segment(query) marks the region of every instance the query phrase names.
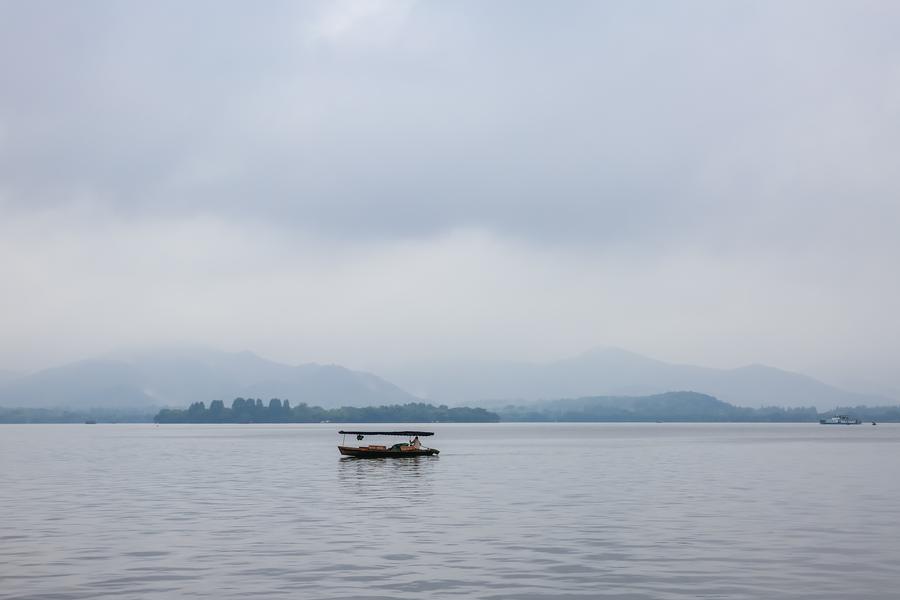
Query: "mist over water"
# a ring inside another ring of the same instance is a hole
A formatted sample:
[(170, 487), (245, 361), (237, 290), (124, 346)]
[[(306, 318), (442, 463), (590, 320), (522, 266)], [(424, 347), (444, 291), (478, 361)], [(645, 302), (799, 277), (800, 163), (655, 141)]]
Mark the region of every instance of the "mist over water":
[(338, 458), (336, 425), (61, 425), (0, 426), (0, 598), (249, 598), (614, 598), (889, 598), (900, 584), (895, 558), (900, 555), (900, 426), (823, 427), (818, 425), (650, 424), (441, 424), (424, 426), (438, 433), (427, 442), (443, 451), (437, 458), (369, 461)]

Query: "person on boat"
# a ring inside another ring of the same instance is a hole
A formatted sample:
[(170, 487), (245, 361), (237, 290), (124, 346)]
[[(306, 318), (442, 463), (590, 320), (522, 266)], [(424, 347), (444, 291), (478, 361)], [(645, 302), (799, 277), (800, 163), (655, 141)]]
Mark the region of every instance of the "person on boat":
[(416, 449), (420, 449), (421, 447), (421, 443), (417, 435), (410, 441), (409, 445), (414, 448)]

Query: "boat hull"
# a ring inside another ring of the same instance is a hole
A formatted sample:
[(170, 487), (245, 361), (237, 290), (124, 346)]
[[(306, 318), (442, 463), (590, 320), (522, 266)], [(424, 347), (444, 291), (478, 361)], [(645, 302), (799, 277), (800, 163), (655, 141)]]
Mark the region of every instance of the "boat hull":
[(385, 450), (342, 446), (338, 446), (341, 455), (359, 458), (405, 458), (423, 456), (430, 456), (439, 454), (439, 450), (431, 448), (425, 448), (414, 450), (395, 450), (383, 449)]

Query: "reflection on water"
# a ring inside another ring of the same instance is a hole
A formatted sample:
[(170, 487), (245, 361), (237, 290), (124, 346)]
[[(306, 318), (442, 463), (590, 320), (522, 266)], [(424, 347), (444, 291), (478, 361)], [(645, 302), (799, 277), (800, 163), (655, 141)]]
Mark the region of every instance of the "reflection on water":
[[(421, 456), (397, 458), (359, 458), (343, 456), (338, 459), (340, 477), (352, 476), (369, 482), (374, 478), (397, 476), (402, 478), (411, 477), (419, 477), (435, 468), (430, 466), (440, 460), (439, 456)], [(397, 483), (403, 483), (404, 479), (400, 479)]]
[(343, 490), (355, 493), (355, 499), (362, 503), (375, 502), (400, 498), (412, 498), (419, 502), (431, 497), (432, 488), (429, 477), (438, 467), (439, 456), (419, 456), (403, 458), (379, 458), (363, 459), (351, 457), (342, 457), (337, 460), (338, 468), (338, 481)]
[(233, 598), (571, 598), (891, 598), (900, 584), (895, 562), (900, 552), (900, 427), (825, 428), (814, 425), (687, 425), (509, 424), (505, 425), (436, 425), (441, 456), (381, 460), (339, 457), (332, 426), (1, 426), (0, 440), (0, 598)]

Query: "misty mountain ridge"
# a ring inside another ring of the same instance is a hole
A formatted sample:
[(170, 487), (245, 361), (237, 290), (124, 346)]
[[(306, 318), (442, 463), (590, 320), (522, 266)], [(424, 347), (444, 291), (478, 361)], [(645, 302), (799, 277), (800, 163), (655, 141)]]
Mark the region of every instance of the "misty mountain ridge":
[(176, 347), (162, 349), (129, 351), (75, 362), (0, 382), (0, 407), (130, 408), (184, 407), (193, 402), (233, 398), (238, 396), (289, 399), (295, 404), (303, 402), (330, 408), (348, 405), (402, 404), (421, 400), (373, 374), (348, 369), (338, 365), (305, 364), (293, 366), (270, 361), (248, 351), (230, 353), (191, 347)]
[(506, 361), (455, 361), (428, 363), (388, 371), (387, 376), (404, 388), (432, 402), (497, 406), (550, 399), (601, 396), (647, 396), (677, 390), (692, 390), (713, 396), (732, 405), (757, 408), (765, 406), (806, 407), (813, 406), (824, 409), (840, 406), (867, 404), (874, 405), (895, 404), (897, 400), (882, 396), (845, 391), (805, 375), (758, 364), (730, 369), (721, 369), (669, 363), (617, 348), (599, 347), (572, 358), (542, 364)]
[(767, 406), (834, 408), (840, 406), (896, 404), (896, 400), (877, 395), (853, 393), (826, 384), (808, 376), (758, 364), (732, 369), (718, 369), (668, 363), (616, 348), (598, 348), (569, 359), (542, 364), (510, 361), (483, 362), (467, 361), (421, 364), (389, 372), (390, 381), (370, 373), (352, 370), (338, 365), (305, 364), (293, 366), (271, 361), (250, 352), (222, 352), (199, 347), (179, 346), (162, 348), (121, 351), (24, 375), (11, 374), (6, 379), (0, 378), (0, 407), (153, 409), (163, 407), (183, 408), (194, 402), (241, 397), (289, 399), (295, 405), (302, 402), (327, 408), (403, 404), (425, 400), (437, 404), (495, 407), (565, 398), (650, 396), (678, 390), (694, 390), (735, 406), (756, 408)]
[(25, 375), (25, 373), (10, 370), (0, 369), (0, 386), (15, 379), (17, 379)]
[(599, 396), (541, 401), (523, 406), (507, 406), (498, 410), (503, 420), (508, 421), (614, 422), (668, 421), (689, 422), (814, 422), (820, 417), (813, 407), (791, 408), (770, 407), (758, 409), (734, 406), (708, 395), (686, 390), (646, 396)]

